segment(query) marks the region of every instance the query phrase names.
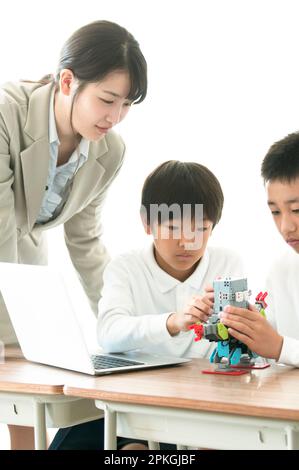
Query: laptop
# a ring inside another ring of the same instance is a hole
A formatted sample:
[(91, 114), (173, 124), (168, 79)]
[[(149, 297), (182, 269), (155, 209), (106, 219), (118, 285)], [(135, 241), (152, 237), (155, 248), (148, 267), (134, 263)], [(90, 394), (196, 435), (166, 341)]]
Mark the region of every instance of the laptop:
[[(47, 266), (38, 266), (4, 263), (0, 263), (0, 289), (24, 356), (27, 360), (93, 375), (99, 375), (157, 367), (169, 366), (189, 362), (189, 359), (151, 355), (136, 351), (116, 354), (105, 354), (99, 351), (94, 351), (96, 343), (96, 320), (79, 282), (74, 288), (67, 285), (66, 278), (57, 271)], [(86, 325), (89, 325), (89, 338), (86, 334)], [(78, 295), (82, 290), (82, 296)]]

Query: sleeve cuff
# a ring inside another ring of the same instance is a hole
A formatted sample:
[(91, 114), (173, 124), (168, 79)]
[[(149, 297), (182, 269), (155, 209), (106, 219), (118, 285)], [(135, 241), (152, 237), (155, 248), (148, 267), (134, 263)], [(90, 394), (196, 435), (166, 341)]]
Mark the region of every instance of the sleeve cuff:
[(299, 367), (299, 340), (292, 338), (284, 336), (283, 339), (283, 343), (281, 353), (279, 358), (277, 362), (285, 364), (294, 366), (295, 367)]
[(153, 343), (161, 343), (164, 341), (168, 340), (172, 337), (171, 336), (168, 331), (166, 325), (167, 320), (169, 316), (172, 312), (168, 312), (163, 314), (155, 316), (150, 316), (150, 320), (148, 323), (148, 337), (152, 344)]

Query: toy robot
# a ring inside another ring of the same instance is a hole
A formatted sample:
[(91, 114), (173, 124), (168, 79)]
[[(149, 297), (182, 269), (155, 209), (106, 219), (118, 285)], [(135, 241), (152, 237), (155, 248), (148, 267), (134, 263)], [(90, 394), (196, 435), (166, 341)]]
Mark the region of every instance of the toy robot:
[[(255, 360), (258, 356), (245, 345), (233, 337), (229, 336), (227, 327), (220, 322), (219, 315), (226, 305), (244, 308), (248, 308), (248, 301), (251, 294), (247, 287), (247, 278), (237, 279), (226, 278), (215, 280), (213, 284), (214, 292), (214, 309), (213, 313), (206, 324), (196, 323), (189, 328), (193, 329), (196, 335), (195, 341), (199, 341), (203, 337), (210, 341), (217, 342), (216, 347), (210, 357), (210, 362), (217, 364), (218, 368), (216, 372), (221, 370), (230, 371), (236, 370), (236, 368), (253, 368), (255, 365)], [(267, 306), (265, 300), (267, 293), (260, 292), (255, 299), (255, 305), (261, 314), (265, 316), (265, 309)]]

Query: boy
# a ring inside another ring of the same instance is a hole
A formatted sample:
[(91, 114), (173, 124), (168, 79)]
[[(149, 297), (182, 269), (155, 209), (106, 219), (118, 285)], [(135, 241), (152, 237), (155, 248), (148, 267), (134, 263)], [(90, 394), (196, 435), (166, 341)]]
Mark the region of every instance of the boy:
[(285, 364), (299, 367), (299, 229), (299, 133), (293, 133), (272, 145), (263, 161), (261, 171), (265, 183), (269, 206), (276, 226), (285, 241), (294, 251), (288, 250), (273, 266), (269, 274), (267, 282), (268, 297), (267, 320), (258, 314), (252, 305), (249, 310), (227, 307), (222, 315), (222, 322), (229, 327), (229, 333), (241, 341), (258, 354)]
[[(189, 326), (200, 320), (206, 320), (211, 312), (209, 294), (203, 298), (204, 286), (212, 283), (217, 276), (241, 276), (243, 270), (239, 257), (233, 252), (219, 248), (206, 248), (214, 226), (220, 221), (223, 204), (223, 194), (219, 182), (210, 170), (200, 164), (175, 161), (169, 161), (162, 164), (147, 177), (142, 192), (141, 216), (146, 234), (153, 235), (153, 243), (146, 249), (121, 255), (112, 260), (105, 270), (102, 298), (99, 304), (98, 331), (99, 343), (106, 352), (122, 352), (140, 348), (143, 352), (188, 357), (208, 357), (214, 348), (214, 343), (204, 340), (199, 343), (194, 343), (194, 332), (189, 330)], [(170, 210), (162, 211), (152, 209), (163, 208), (178, 208), (177, 214), (173, 214)], [(186, 226), (190, 223), (191, 231), (186, 236)], [(204, 208), (202, 214), (196, 210), (199, 206)], [(185, 208), (190, 211), (186, 217)]]
[[(204, 285), (211, 284), (217, 276), (242, 276), (242, 264), (238, 256), (231, 251), (218, 248), (207, 248), (208, 241), (214, 227), (221, 218), (223, 203), (223, 195), (220, 184), (214, 175), (205, 167), (196, 163), (188, 163), (176, 161), (169, 161), (162, 164), (147, 177), (142, 192), (142, 220), (146, 233), (154, 236), (153, 244), (147, 249), (140, 251), (133, 251), (115, 258), (107, 267), (104, 274), (104, 287), (102, 291), (102, 299), (99, 304), (98, 331), (99, 344), (108, 352), (121, 352), (137, 348), (147, 352), (177, 356), (196, 357), (208, 357), (214, 348), (215, 344), (203, 339), (200, 343), (194, 343), (194, 332), (189, 330), (189, 326), (199, 320), (206, 320), (211, 311), (210, 292), (202, 297)], [(52, 449), (93, 449), (102, 447), (105, 420), (101, 419), (62, 430), (52, 445)], [(145, 443), (119, 438), (118, 447), (127, 450), (145, 449)], [(161, 443), (161, 449), (175, 449), (174, 445)], [(197, 208), (203, 204), (203, 215)], [(186, 234), (188, 222), (192, 229)], [(161, 210), (155, 211), (158, 206)]]

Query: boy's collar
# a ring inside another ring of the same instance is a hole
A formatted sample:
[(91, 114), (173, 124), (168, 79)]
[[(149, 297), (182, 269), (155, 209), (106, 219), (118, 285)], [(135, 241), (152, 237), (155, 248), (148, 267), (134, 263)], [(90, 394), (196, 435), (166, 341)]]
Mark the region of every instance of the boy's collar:
[(167, 273), (158, 265), (155, 259), (153, 247), (153, 244), (152, 244), (143, 250), (143, 255), (150, 269), (158, 287), (161, 293), (165, 293), (171, 290), (179, 285), (189, 286), (195, 289), (200, 290), (202, 285), (203, 280), (207, 271), (209, 263), (209, 253), (207, 248), (197, 267), (193, 273), (183, 282), (178, 280)]

